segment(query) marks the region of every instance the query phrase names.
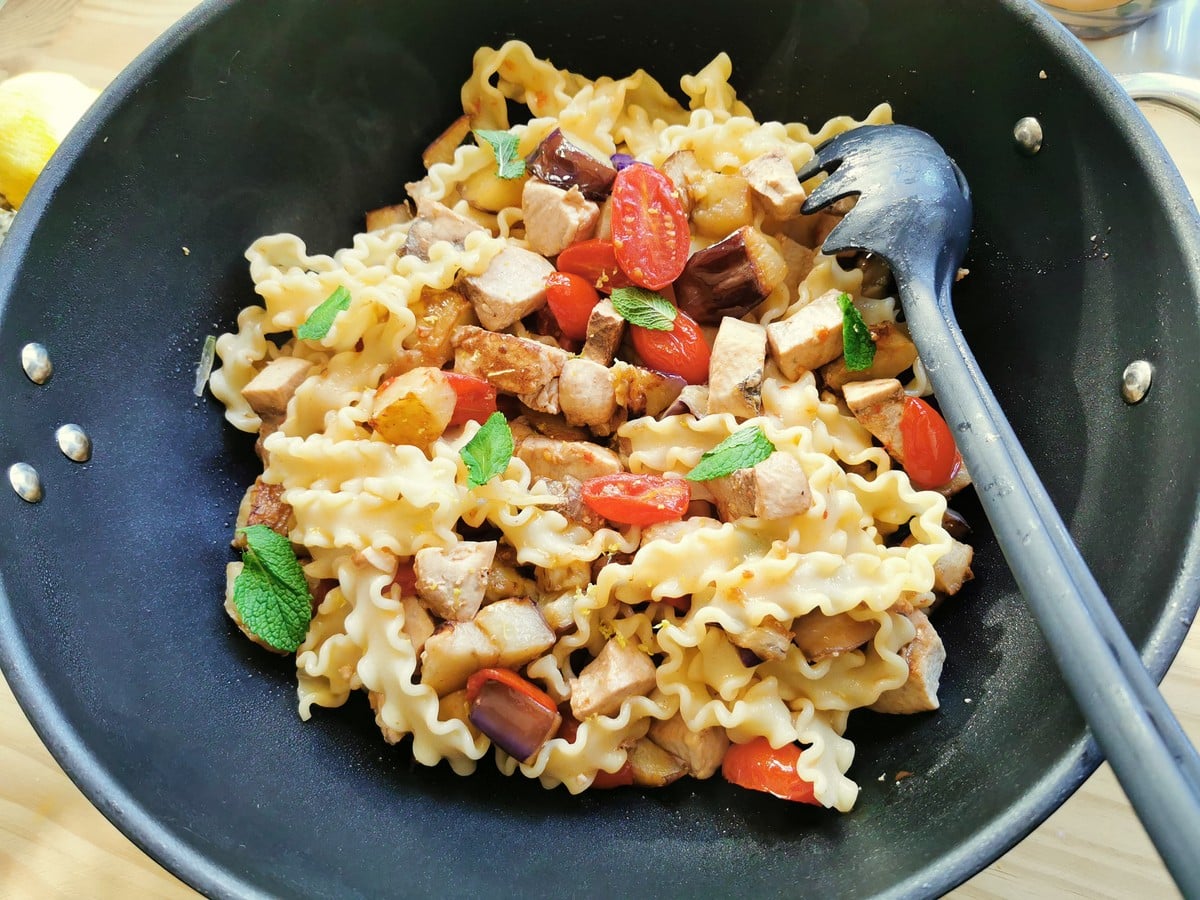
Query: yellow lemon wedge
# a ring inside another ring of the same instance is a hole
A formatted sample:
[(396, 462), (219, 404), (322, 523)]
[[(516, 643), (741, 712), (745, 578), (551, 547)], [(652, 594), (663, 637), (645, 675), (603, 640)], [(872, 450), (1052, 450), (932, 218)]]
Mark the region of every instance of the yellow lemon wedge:
[(36, 179), (65, 136), (97, 97), (97, 92), (69, 75), (50, 72), (31, 72), (18, 75), (0, 83), (0, 193), (14, 209), (20, 207)]

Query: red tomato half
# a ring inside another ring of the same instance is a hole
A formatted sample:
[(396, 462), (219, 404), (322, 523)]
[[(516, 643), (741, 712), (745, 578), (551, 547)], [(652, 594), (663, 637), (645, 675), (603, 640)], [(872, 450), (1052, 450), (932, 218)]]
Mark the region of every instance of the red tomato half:
[(686, 512), (690, 498), (690, 485), (685, 479), (664, 477), (646, 474), (617, 473), (588, 479), (582, 484), (581, 495), (584, 502), (596, 513), (613, 522), (641, 526), (681, 519)]
[(634, 283), (651, 290), (659, 290), (674, 281), (682, 273), (690, 252), (690, 234), (687, 217), (676, 194), (674, 185), (669, 178), (649, 165), (632, 165), (617, 173), (612, 192), (612, 236), (617, 262)]
[(722, 762), (722, 775), (727, 781), (742, 787), (768, 793), (785, 800), (818, 805), (813, 793), (813, 785), (800, 777), (796, 770), (796, 764), (802, 752), (796, 744), (789, 744), (774, 750), (766, 738), (760, 737), (747, 743), (731, 745)]
[(457, 396), (456, 404), (449, 425), (461, 425), (468, 421), (485, 422), (490, 415), (497, 411), (497, 391), (486, 379), (466, 374), (445, 371), (441, 373), (446, 377)]
[(620, 287), (630, 287), (632, 283), (619, 267), (612, 242), (598, 238), (584, 241), (569, 246), (560, 253), (556, 261), (556, 268), (560, 271), (580, 275), (600, 291), (607, 294)]
[(678, 311), (672, 331), (657, 331), (630, 324), (629, 330), (631, 339), (638, 354), (647, 366), (658, 371), (681, 376), (690, 384), (705, 384), (709, 376), (710, 350), (697, 322), (684, 312)]
[(547, 303), (564, 336), (573, 340), (582, 341), (586, 339), (588, 322), (593, 309), (599, 301), (599, 294), (588, 279), (578, 274), (560, 271), (555, 271), (548, 276), (546, 282), (546, 291)]
[(936, 489), (950, 482), (961, 466), (961, 459), (949, 427), (941, 415), (927, 403), (919, 398), (909, 397), (906, 401), (900, 424), (903, 445), (904, 467), (913, 485), (920, 489)]

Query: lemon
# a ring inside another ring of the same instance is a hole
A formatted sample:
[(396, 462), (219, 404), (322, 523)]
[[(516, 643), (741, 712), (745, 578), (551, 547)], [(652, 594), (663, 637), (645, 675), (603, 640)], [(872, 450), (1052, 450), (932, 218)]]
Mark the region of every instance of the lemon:
[(15, 208), (19, 208), (40, 173), (65, 136), (97, 97), (97, 92), (86, 86), (70, 75), (50, 72), (31, 72), (16, 76), (0, 83), (0, 194)]

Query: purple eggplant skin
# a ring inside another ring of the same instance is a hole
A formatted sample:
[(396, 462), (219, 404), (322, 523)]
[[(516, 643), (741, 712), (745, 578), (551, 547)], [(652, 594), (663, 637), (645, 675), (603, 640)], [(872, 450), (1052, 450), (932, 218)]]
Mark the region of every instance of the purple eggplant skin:
[(610, 193), (618, 170), (607, 160), (596, 157), (567, 140), (559, 129), (554, 129), (526, 159), (526, 166), (532, 174), (544, 182), (565, 190), (577, 186), (587, 199), (597, 201), (605, 199)]
[(636, 161), (632, 155), (624, 153), (614, 153), (609, 157), (612, 163), (618, 172), (631, 165), (633, 165)]
[(489, 681), (484, 684), (471, 704), (468, 717), (477, 728), (508, 754), (523, 762), (529, 762), (546, 742), (557, 733), (562, 720), (561, 715), (546, 708), (532, 699), (497, 681)]
[(783, 279), (786, 274), (786, 266), (781, 257), (753, 227), (745, 226), (735, 231), (722, 240), (691, 255), (674, 286), (677, 306), (702, 325), (717, 325), (726, 315), (740, 318), (760, 304)]

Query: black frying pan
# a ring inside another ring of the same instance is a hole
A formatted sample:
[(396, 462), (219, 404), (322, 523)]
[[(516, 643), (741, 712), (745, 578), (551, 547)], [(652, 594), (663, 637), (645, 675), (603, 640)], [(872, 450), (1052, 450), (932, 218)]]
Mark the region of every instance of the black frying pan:
[[(383, 743), (361, 699), (304, 725), (296, 717), (292, 666), (246, 643), (220, 607), (233, 511), (255, 468), (249, 440), (223, 424), (216, 401), (190, 396), (202, 336), (228, 328), (252, 295), (241, 252), (258, 234), (291, 229), (327, 252), (345, 244), (364, 210), (400, 199), (423, 147), (453, 115), (474, 48), (518, 35), (558, 64), (595, 76), (646, 67), (668, 86), (724, 49), (735, 61), (735, 84), (760, 118), (821, 120), (891, 100), (898, 119), (931, 132), (960, 164), (975, 190), (976, 228), (957, 315), (992, 385), (1103, 588), (1155, 676), (1163, 674), (1197, 608), (1200, 407), (1193, 388), (1200, 365), (1200, 227), (1181, 183), (1130, 102), (1064, 33), (1018, 0), (909, 0), (902, 2), (610, 3), (586, 16), (560, 3), (478, 4), (221, 0), (192, 16), (117, 81), (51, 164), (0, 256), (0, 466), (26, 460), (40, 468), (47, 494), (37, 506), (0, 493), (0, 649), (6, 676), (47, 744), (102, 811), (178, 875), (209, 894), (339, 896), (493, 893), (937, 894), (969, 876), (1024, 836), (1093, 770), (1099, 759), (988, 534), (976, 532), (976, 581), (935, 619), (949, 650), (939, 714), (914, 717), (853, 716), (859, 803), (850, 816), (790, 806), (716, 782), (574, 797), (489, 770), (467, 779), (419, 767)], [(1157, 366), (1153, 391), (1138, 407), (1125, 406), (1116, 387), (1123, 367), (1141, 357)], [(78, 421), (96, 443), (93, 461), (77, 466), (57, 453), (53, 430)], [(30, 339), (49, 347), (57, 372), (44, 388), (28, 381), (16, 361)], [(1026, 114), (1043, 121), (1046, 149), (1031, 159), (1014, 151), (1010, 129)]]

